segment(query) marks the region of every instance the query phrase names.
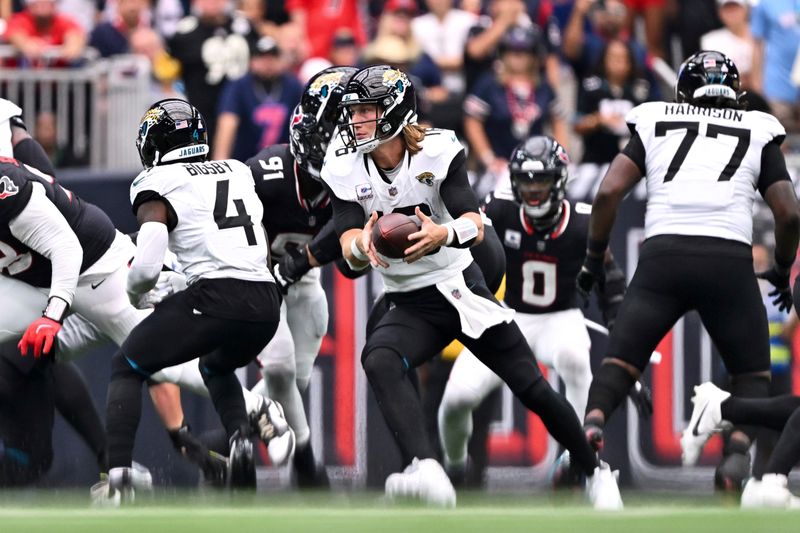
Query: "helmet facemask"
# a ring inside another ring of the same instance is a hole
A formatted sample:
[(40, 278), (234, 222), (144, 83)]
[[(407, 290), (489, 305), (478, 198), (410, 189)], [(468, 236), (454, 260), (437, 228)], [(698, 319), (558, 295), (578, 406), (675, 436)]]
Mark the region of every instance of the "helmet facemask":
[[(512, 188), (515, 199), (522, 207), (525, 214), (531, 222), (535, 229), (542, 230), (552, 227), (560, 219), (562, 208), (562, 202), (565, 196), (567, 176), (566, 168), (551, 170), (519, 170), (512, 172), (511, 177)], [(543, 165), (537, 161), (531, 161), (524, 164), (526, 166)]]
[[(402, 129), (402, 125), (393, 129), (391, 123), (385, 117), (386, 111), (377, 101), (367, 102), (362, 100), (352, 104), (342, 104), (342, 115), (343, 123), (340, 132), (346, 146), (361, 153), (370, 153), (381, 144), (385, 143), (399, 134)], [(354, 111), (358, 111), (357, 115), (369, 114), (375, 117), (357, 121), (353, 119)], [(373, 112), (363, 112), (368, 109)], [(374, 125), (371, 129), (368, 125)], [(372, 129), (371, 134), (367, 131)]]

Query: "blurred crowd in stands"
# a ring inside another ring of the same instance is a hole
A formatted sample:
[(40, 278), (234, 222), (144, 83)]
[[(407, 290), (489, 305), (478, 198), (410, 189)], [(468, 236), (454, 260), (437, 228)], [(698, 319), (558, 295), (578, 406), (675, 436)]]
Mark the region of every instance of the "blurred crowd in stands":
[[(771, 110), (791, 132), (797, 132), (800, 77), (800, 9), (796, 0), (159, 0), (0, 0), (1, 37), (9, 51), (3, 59), (6, 68), (74, 68), (86, 63), (89, 48), (102, 57), (133, 53), (145, 55), (152, 64), (153, 99), (182, 94), (202, 111), (209, 123), (214, 158), (248, 158), (265, 145), (287, 141), (290, 114), (310, 76), (326, 66), (389, 63), (410, 73), (418, 89), (420, 120), (432, 126), (454, 129), (466, 141), (478, 192), (492, 188), (514, 146), (527, 135), (548, 132), (568, 148), (579, 168), (571, 195), (590, 198), (601, 174), (627, 138), (626, 112), (643, 101), (672, 98), (669, 78), (684, 57), (701, 49), (717, 49), (731, 56), (739, 67), (752, 109)], [(55, 145), (50, 151), (59, 165), (80, 164)], [(52, 118), (44, 114), (40, 131), (51, 136)]]

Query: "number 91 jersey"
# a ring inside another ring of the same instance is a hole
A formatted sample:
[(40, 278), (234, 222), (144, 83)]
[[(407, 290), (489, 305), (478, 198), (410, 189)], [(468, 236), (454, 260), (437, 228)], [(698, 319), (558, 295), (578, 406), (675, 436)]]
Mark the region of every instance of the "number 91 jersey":
[(504, 300), (508, 306), (521, 313), (540, 314), (578, 308), (575, 280), (584, 260), (591, 208), (588, 204), (563, 201), (562, 217), (558, 224), (547, 232), (536, 231), (528, 222), (520, 205), (514, 201), (510, 188), (501, 186), (493, 193), (486, 197), (483, 210), (490, 219), (503, 245), (506, 258), (506, 287)]
[(139, 174), (132, 183), (130, 196), (134, 214), (143, 202), (162, 199), (171, 207), (169, 221), (169, 249), (175, 253), (189, 284), (203, 278), (230, 278), (251, 281), (274, 281), (268, 266), (268, 248), (266, 235), (261, 225), (263, 208), (255, 192), (252, 174), (247, 166), (235, 159), (197, 163), (178, 163), (154, 167)]
[(645, 220), (645, 238), (663, 234), (711, 236), (750, 244), (752, 239), (752, 216), (756, 190), (764, 192), (771, 183), (783, 176), (771, 176), (769, 171), (762, 173), (762, 167), (775, 152), (785, 136), (785, 130), (775, 118), (762, 112), (700, 107), (688, 104), (649, 102), (636, 107), (625, 118), (635, 135), (623, 152), (632, 158), (647, 177), (647, 208)]

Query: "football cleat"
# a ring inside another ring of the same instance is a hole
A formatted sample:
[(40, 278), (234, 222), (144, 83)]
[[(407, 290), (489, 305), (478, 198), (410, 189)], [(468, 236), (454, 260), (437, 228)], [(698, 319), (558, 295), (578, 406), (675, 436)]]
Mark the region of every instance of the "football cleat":
[(282, 406), (278, 402), (262, 396), (259, 408), (251, 417), (251, 428), (256, 432), (267, 447), (268, 454), (273, 465), (282, 466), (288, 463), (293, 457), (295, 450), (295, 436), (293, 431), (286, 420)]
[(741, 508), (746, 509), (772, 508), (785, 509), (800, 509), (800, 498), (792, 495), (788, 488), (788, 481), (786, 475), (776, 474), (764, 474), (761, 481), (751, 478), (745, 485), (741, 499)]
[(623, 509), (623, 503), (617, 481), (617, 473), (612, 471), (607, 463), (601, 461), (600, 466), (596, 467), (592, 476), (587, 479), (586, 484), (587, 495), (595, 510), (602, 511), (617, 511)]
[(714, 433), (719, 431), (722, 422), (721, 411), (721, 403), (729, 397), (730, 393), (723, 391), (708, 381), (694, 388), (695, 395), (692, 399), (694, 406), (691, 418), (688, 426), (683, 432), (680, 440), (682, 451), (682, 465), (687, 466), (695, 465), (699, 459), (705, 444)]
[(101, 474), (101, 480), (89, 489), (93, 507), (117, 507), (134, 503), (136, 490), (147, 491), (152, 491), (152, 476), (146, 467), (134, 462), (131, 467), (118, 467), (110, 469), (108, 474)]
[(586, 486), (586, 476), (582, 469), (575, 463), (571, 461), (569, 451), (565, 450), (557, 459), (553, 466), (550, 475), (551, 484), (554, 490), (582, 488)]
[(230, 440), (230, 453), (228, 463), (228, 479), (231, 488), (248, 489), (256, 489), (256, 478), (255, 463), (253, 445), (250, 439), (244, 435), (243, 430), (237, 430)]
[(330, 483), (325, 466), (316, 462), (310, 442), (303, 447), (296, 450), (293, 459), (293, 464), (296, 475), (297, 486), (300, 488), (330, 488)]
[(750, 445), (737, 440), (733, 440), (729, 438), (723, 451), (723, 456), (715, 471), (714, 481), (715, 489), (719, 491), (741, 493), (745, 480), (750, 476), (751, 468), (751, 460), (749, 452)]
[(387, 477), (385, 485), (385, 493), (388, 500), (393, 501), (401, 499), (417, 499), (431, 506), (453, 508), (456, 504), (456, 492), (442, 466), (434, 459), (419, 460), (415, 457), (409, 466), (401, 473), (394, 473)]

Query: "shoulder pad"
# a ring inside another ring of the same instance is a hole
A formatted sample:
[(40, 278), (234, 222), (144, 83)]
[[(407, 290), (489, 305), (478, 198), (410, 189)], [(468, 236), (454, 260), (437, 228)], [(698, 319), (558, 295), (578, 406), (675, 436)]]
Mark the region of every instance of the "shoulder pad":
[(770, 114), (758, 111), (749, 111), (748, 113), (752, 114), (754, 118), (759, 130), (768, 134), (771, 138), (773, 140), (777, 139), (778, 144), (782, 144), (783, 139), (786, 135), (785, 129), (776, 117)]
[(13, 117), (22, 115), (22, 109), (18, 106), (12, 102), (8, 100), (0, 98), (0, 122), (8, 121)]
[(637, 106), (628, 112), (625, 118), (626, 124), (636, 126), (641, 117), (653, 116), (657, 113), (653, 112), (653, 107), (659, 105), (664, 106), (663, 102), (647, 102)]
[(425, 139), (422, 142), (422, 149), (421, 154), (427, 157), (434, 158), (444, 155), (449, 154), (451, 158), (464, 148), (457, 138), (454, 131), (450, 130), (432, 128), (427, 131)]
[(179, 185), (179, 181), (171, 178), (175, 173), (171, 172), (171, 165), (157, 166), (143, 171), (135, 178), (131, 184), (130, 193), (130, 200), (132, 204), (140, 192), (147, 191), (153, 191), (164, 197), (169, 192), (173, 190)]
[(574, 205), (574, 209), (577, 214), (591, 215), (592, 210), (592, 206), (589, 204), (581, 202), (576, 202)]
[(176, 28), (176, 33), (180, 33), (182, 34), (189, 33), (193, 31), (197, 28), (199, 23), (197, 18), (192, 15), (183, 18), (177, 23)]
[(358, 180), (353, 171), (356, 165), (364, 156), (357, 152), (346, 148), (340, 139), (337, 139), (328, 146), (321, 174), (321, 178), (328, 186), (336, 197), (345, 200), (352, 200), (356, 199), (356, 193), (355, 186)]
[(588, 91), (593, 91), (599, 89), (602, 85), (602, 80), (597, 76), (592, 76), (587, 78), (583, 82), (583, 88)]

